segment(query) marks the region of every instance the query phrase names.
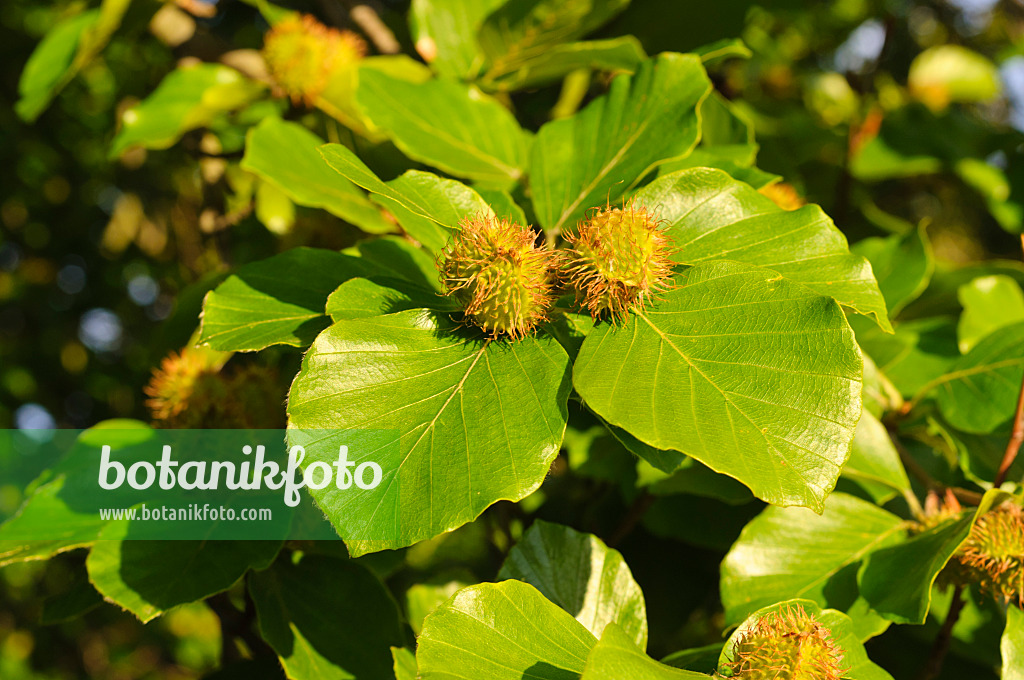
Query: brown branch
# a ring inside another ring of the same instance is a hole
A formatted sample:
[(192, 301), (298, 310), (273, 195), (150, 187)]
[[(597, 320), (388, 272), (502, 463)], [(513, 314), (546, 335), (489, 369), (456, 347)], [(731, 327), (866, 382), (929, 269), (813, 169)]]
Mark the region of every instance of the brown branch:
[(345, 4), (349, 7), (349, 15), (353, 22), (357, 24), (373, 44), (377, 51), (382, 54), (396, 54), (401, 51), (401, 47), (393, 32), (381, 19), (376, 10), (365, 2), (354, 2), (350, 0), (345, 0)]
[(965, 603), (963, 595), (963, 586), (958, 584), (954, 587), (953, 598), (945, 620), (933, 644), (930, 658), (919, 676), (919, 680), (935, 680), (941, 672), (944, 660), (949, 650), (952, 639), (952, 632), (959, 618)]

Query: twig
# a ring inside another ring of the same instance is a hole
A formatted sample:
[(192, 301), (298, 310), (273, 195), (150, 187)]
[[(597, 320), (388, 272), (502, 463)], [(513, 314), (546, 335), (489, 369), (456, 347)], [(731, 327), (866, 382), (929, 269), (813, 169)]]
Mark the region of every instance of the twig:
[(636, 497), (620, 524), (613, 532), (607, 541), (607, 545), (611, 547), (615, 547), (633, 531), (644, 515), (654, 502), (655, 496), (646, 491), (644, 491)]
[[(1021, 390), (1019, 394), (1010, 438), (1007, 447), (993, 483), (994, 488), (999, 488), (1005, 480), (1009, 470), (1013, 463), (1024, 441), (1024, 378), (1022, 378)], [(1024, 250), (1024, 234), (1021, 238), (1022, 250)]]
[(952, 639), (952, 631), (959, 618), (965, 603), (963, 595), (963, 586), (959, 584), (954, 587), (953, 597), (950, 607), (943, 625), (934, 641), (930, 657), (926, 665), (919, 676), (919, 680), (934, 680), (939, 676)]
[(401, 51), (401, 47), (394, 34), (381, 19), (376, 10), (367, 3), (355, 2), (351, 0), (345, 0), (345, 4), (349, 9), (349, 15), (354, 23), (358, 25), (374, 45), (377, 51), (382, 54), (396, 54)]
[(898, 439), (895, 433), (890, 428), (889, 432), (890, 438), (900, 457), (905, 469), (921, 482), (929, 491), (944, 492), (949, 491), (960, 501), (966, 505), (979, 506), (984, 494), (958, 487), (950, 487), (935, 479), (917, 462)]

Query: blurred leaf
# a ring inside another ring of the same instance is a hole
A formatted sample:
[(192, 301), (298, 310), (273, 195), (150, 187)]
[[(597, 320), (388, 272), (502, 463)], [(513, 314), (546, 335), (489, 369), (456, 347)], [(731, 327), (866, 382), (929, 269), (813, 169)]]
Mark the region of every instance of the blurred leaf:
[(894, 334), (885, 333), (875, 325), (870, 325), (864, 320), (851, 317), (851, 324), (856, 330), (858, 344), (875, 362), (879, 371), (906, 397), (912, 397), (930, 381), (946, 373), (960, 356), (956, 340), (956, 325), (953, 319), (944, 317), (926, 318), (896, 325)]
[(576, 42), (556, 45), (522, 63), (516, 70), (501, 76), (483, 81), (481, 86), (500, 91), (509, 91), (534, 88), (552, 83), (579, 69), (616, 72), (634, 72), (647, 56), (639, 42), (632, 35), (612, 39)]
[[(878, 549), (899, 543), (905, 538), (904, 523), (900, 518), (870, 503), (842, 493), (834, 493), (828, 498), (821, 516), (802, 508), (768, 507), (744, 529), (739, 539), (726, 556), (721, 567), (721, 593), (727, 624), (736, 624), (760, 608), (786, 598), (805, 598), (824, 606), (845, 610), (852, 609), (859, 598), (856, 572), (865, 556)], [(879, 621), (876, 615), (866, 613), (856, 622), (861, 640), (865, 631), (878, 632)]]
[(477, 34), (485, 18), (496, 8), (504, 4), (505, 0), (413, 0), (410, 15), (411, 32), (417, 50), (427, 63), (440, 75), (458, 79), (472, 79), (483, 66), (484, 58), (477, 40)]
[[(567, 419), (568, 357), (554, 339), (533, 336), (517, 342), (494, 341), (463, 331), (443, 313), (411, 310), (380, 317), (340, 321), (318, 336), (292, 386), (287, 410), (293, 428), (318, 429), (379, 428), (399, 437), (401, 464), (396, 472), (396, 484), (386, 493), (399, 495), (401, 523), (399, 540), (378, 541), (370, 548), (348, 541), (353, 554), (414, 543), (462, 526), (499, 499), (522, 500), (541, 484), (558, 452)], [(376, 514), (374, 509), (333, 508), (329, 490), (311, 492), (335, 526), (379, 527), (383, 538), (389, 519)], [(489, 418), (469, 418), (466, 411), (489, 413)]]
[(609, 92), (572, 117), (547, 123), (540, 129), (533, 146), (530, 185), (538, 220), (548, 231), (568, 228), (590, 208), (619, 200), (631, 186), (659, 164), (673, 157), (687, 155), (699, 137), (697, 106), (711, 89), (698, 56), (666, 53), (643, 63), (634, 76), (619, 75), (613, 81)]
[(741, 39), (726, 38), (695, 48), (692, 52), (700, 56), (706, 66), (713, 66), (722, 61), (733, 58), (751, 58), (754, 54)]
[(58, 594), (50, 596), (43, 600), (40, 621), (41, 625), (49, 625), (65, 622), (79, 618), (100, 605), (104, 602), (103, 597), (91, 584), (86, 573), (82, 570), (76, 570), (73, 580), (69, 587)]
[(253, 574), (249, 581), (249, 590), (256, 607), (260, 634), (276, 652), (289, 678), (315, 678), (319, 680), (350, 680), (354, 678), (387, 678), (392, 676), (393, 662), (390, 647), (402, 645), (403, 637), (397, 606), (384, 586), (366, 569), (351, 561), (316, 555), (306, 555), (296, 564), (290, 559), (279, 559), (268, 569)]
[(872, 315), (881, 328), (891, 330), (883, 298), (874, 279), (870, 265), (864, 258), (850, 253), (844, 236), (818, 206), (807, 206), (795, 211), (782, 210), (766, 197), (718, 170), (693, 169), (658, 178), (633, 195), (636, 201), (656, 211), (673, 243), (675, 261), (687, 264), (726, 259), (758, 265), (778, 272), (787, 280), (801, 283), (819, 294), (831, 297), (865, 315)]
[(875, 237), (861, 240), (851, 248), (852, 252), (865, 258), (869, 261), (891, 317), (896, 317), (901, 309), (918, 297), (927, 287), (934, 268), (934, 259), (931, 246), (922, 226), (903, 235), (895, 235), (883, 238)]
[(1007, 610), (1007, 617), (1006, 628), (1002, 640), (1001, 649), (1003, 665), (1001, 680), (1024, 680), (1024, 610), (1011, 606)]
[(473, 87), (445, 80), (432, 80), (422, 83), (412, 83), (391, 77), (379, 71), (364, 70), (360, 75), (358, 98), (360, 106), (374, 123), (387, 132), (397, 147), (410, 157), (438, 168), (448, 173), (497, 186), (504, 186), (520, 178), (526, 165), (528, 136), (520, 127), (514, 116), (497, 101)]
[(417, 636), (421, 633), (425, 617), (434, 611), (448, 600), (458, 591), (471, 584), (456, 580), (452, 580), (442, 584), (417, 583), (409, 587), (405, 594), (407, 615), (410, 625)]
[[(724, 261), (699, 264), (680, 275), (678, 285), (648, 312), (636, 311), (622, 328), (600, 323), (585, 339), (573, 370), (573, 383), (583, 400), (598, 415), (658, 449), (675, 449), (743, 482), (760, 498), (776, 504), (808, 506), (819, 509), (837, 479), (859, 416), (862, 363), (844, 316), (836, 303), (760, 268)], [(622, 375), (629, 376), (628, 389), (621, 384)], [(770, 366), (762, 362), (767, 355), (773, 356)]]
[(379, 269), (364, 260), (331, 251), (304, 247), (291, 249), (273, 257), (242, 266), (206, 296), (204, 302), (199, 341), (222, 351), (255, 351), (277, 344), (305, 347), (331, 322), (324, 311), (327, 298), (340, 284), (349, 279), (378, 273)]
[(1020, 195), (1020, 188), (1013, 185), (1021, 182), (1020, 175), (1024, 173), (1021, 166), (1024, 166), (1018, 155), (1013, 155), (1009, 170), (1010, 174), (986, 160), (974, 158), (963, 158), (955, 164), (955, 172), (968, 185), (977, 191), (986, 202), (990, 213), (1003, 228), (1012, 233), (1021, 233), (1024, 222), (1024, 200)]
[(1014, 279), (1004, 275), (995, 275), (978, 278), (958, 288), (958, 298), (964, 309), (958, 323), (957, 331), (961, 353), (967, 353), (984, 338), (1000, 328), (1024, 320), (1024, 292)]
[(471, 677), (478, 680), (520, 680), (524, 677), (539, 680), (565, 680), (583, 673), (589, 652), (598, 641), (584, 627), (565, 611), (547, 600), (533, 586), (514, 580), (493, 584), (482, 584), (464, 589), (426, 619), (423, 631), (417, 642), (417, 661), (422, 680), (436, 680), (453, 677), (452, 669), (458, 669), (459, 677)]
[(391, 649), (394, 663), (393, 670), (394, 670), (395, 680), (417, 680), (418, 670), (414, 653), (408, 649), (392, 647)]
[(670, 667), (656, 661), (647, 656), (626, 631), (615, 623), (609, 623), (588, 656), (581, 680), (604, 680), (610, 678), (628, 678), (632, 680), (706, 680), (709, 676), (699, 673)]
[(979, 102), (991, 99), (998, 95), (1001, 88), (998, 70), (993, 63), (983, 56), (960, 45), (946, 44), (929, 48), (917, 56), (911, 64), (908, 76), (908, 87), (913, 95), (934, 110), (942, 110), (952, 102)]
[(984, 338), (966, 354), (949, 367), (949, 372), (934, 380), (921, 390), (921, 397), (933, 394), (946, 420), (955, 428), (971, 433), (985, 433), (991, 431), (1012, 417), (1021, 387), (1022, 376), (1024, 372), (1024, 322), (1019, 322), (995, 331)]
[(463, 218), (481, 215), (492, 215), (493, 211), (474, 190), (454, 180), (443, 179), (429, 173), (412, 170), (389, 182), (383, 182), (375, 175), (348, 148), (331, 143), (321, 148), (321, 152), (329, 165), (353, 183), (374, 194), (373, 200), (391, 211), (406, 232), (433, 252), (439, 252)]
[(228, 589), (250, 569), (265, 569), (274, 559), (282, 545), (282, 541), (223, 541), (135, 540), (130, 537), (130, 521), (110, 523), (100, 535), (100, 540), (93, 545), (86, 564), (91, 582), (104, 598), (129, 611), (145, 623), (180, 605), (205, 598)]
[(851, 447), (851, 454), (843, 469), (843, 475), (857, 482), (868, 491), (877, 502), (882, 503), (892, 497), (892, 491), (903, 492), (911, 492), (910, 483), (897, 451), (884, 425), (870, 412), (865, 411), (858, 425)]
[(484, 80), (496, 82), (506, 75), (529, 69), (538, 61), (542, 61), (550, 50), (577, 40), (598, 28), (622, 11), (629, 4), (629, 0), (508, 0), (486, 18), (479, 31), (479, 43), (489, 61)]
[(194, 65), (179, 67), (166, 76), (160, 84), (143, 102), (125, 111), (121, 118), (121, 128), (112, 143), (110, 155), (115, 158), (130, 147), (141, 146), (151, 149), (165, 149), (173, 146), (185, 132), (207, 126), (220, 114), (240, 108), (262, 94), (266, 86), (243, 76), (233, 68), (215, 63), (200, 63)]
[(423, 83), (431, 79), (431, 71), (422, 63), (404, 54), (390, 54), (365, 57), (359, 61), (356, 68), (339, 69), (334, 72), (324, 91), (316, 100), (316, 106), (357, 134), (374, 143), (385, 141), (387, 137), (375, 120), (368, 116), (359, 103), (358, 98), (360, 84), (365, 74), (378, 74), (412, 85)]
[(762, 617), (774, 611), (785, 611), (792, 606), (800, 606), (828, 630), (837, 647), (843, 651), (843, 678), (850, 680), (894, 680), (890, 674), (870, 660), (856, 631), (854, 623), (847, 615), (833, 609), (822, 609), (814, 602), (802, 599), (792, 599), (762, 608), (753, 614), (731, 634), (723, 649), (719, 662), (721, 668), (734, 660), (735, 649), (742, 636)]
[(425, 250), (400, 237), (388, 236), (358, 242), (352, 250), (360, 256), (383, 269), (387, 269), (388, 274), (404, 278), (421, 287), (436, 291), (440, 290), (439, 274), (435, 264), (435, 258)]
[(498, 575), (498, 579), (518, 579), (536, 587), (540, 593), (572, 615), (592, 633), (599, 636), (608, 624), (618, 624), (631, 643), (645, 650), (647, 642), (647, 619), (643, 594), (619, 552), (608, 547), (596, 536), (578, 532), (566, 526), (537, 520), (508, 554)]
[(282, 191), (293, 201), (300, 205), (324, 209), (370, 233), (384, 233), (395, 231), (394, 227), (356, 186), (337, 175), (325, 162), (318, 150), (325, 142), (301, 125), (276, 118), (267, 118), (248, 132), (244, 157), (241, 166)]
[(256, 188), (254, 200), (256, 218), (271, 232), (280, 236), (290, 233), (295, 224), (295, 205), (286, 193), (272, 183), (260, 181)]

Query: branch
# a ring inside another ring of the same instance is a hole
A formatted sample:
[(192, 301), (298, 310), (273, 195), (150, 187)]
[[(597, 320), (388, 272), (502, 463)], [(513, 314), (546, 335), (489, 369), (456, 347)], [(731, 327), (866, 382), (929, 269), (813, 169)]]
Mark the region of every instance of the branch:
[(919, 676), (919, 680), (935, 680), (941, 672), (944, 660), (949, 650), (952, 638), (952, 631), (959, 618), (965, 603), (963, 595), (963, 586), (959, 584), (954, 587), (953, 598), (945, 620), (941, 629), (934, 642), (929, 660)]
[(401, 47), (394, 34), (391, 30), (381, 19), (377, 12), (368, 4), (364, 2), (354, 2), (350, 0), (345, 0), (345, 4), (349, 9), (349, 15), (353, 22), (357, 24), (374, 45), (377, 51), (382, 54), (396, 54), (401, 51)]

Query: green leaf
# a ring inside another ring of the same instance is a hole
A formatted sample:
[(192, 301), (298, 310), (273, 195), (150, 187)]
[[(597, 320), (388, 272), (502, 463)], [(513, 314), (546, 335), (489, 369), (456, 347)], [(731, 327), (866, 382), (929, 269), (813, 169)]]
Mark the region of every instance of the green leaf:
[(575, 42), (556, 45), (522, 63), (516, 71), (488, 77), (480, 84), (489, 90), (510, 91), (540, 87), (562, 79), (568, 74), (579, 69), (618, 72), (634, 72), (647, 57), (640, 42), (634, 36), (624, 36), (616, 38), (602, 40)]
[(546, 54), (562, 45), (575, 41), (598, 28), (627, 7), (629, 0), (510, 0), (502, 5), (485, 20), (479, 32), (479, 43), (490, 62), (483, 80), (492, 82), (499, 81), (505, 76), (529, 69), (538, 62), (544, 62)]
[(858, 344), (874, 360), (877, 368), (904, 397), (912, 397), (932, 380), (944, 375), (960, 356), (957, 346), (955, 319), (943, 317), (925, 318), (898, 324), (892, 334), (884, 332), (874, 324), (868, 324), (866, 319), (851, 317), (850, 321), (856, 332)]
[(999, 72), (995, 65), (985, 57), (960, 45), (944, 44), (926, 50), (917, 56), (911, 64), (908, 76), (908, 86), (912, 94), (930, 107), (937, 110), (943, 109), (951, 102), (971, 102), (986, 101), (998, 95), (1001, 89)]
[(32, 122), (46, 109), (54, 97), (87, 65), (102, 51), (113, 34), (120, 26), (131, 0), (104, 0), (98, 9), (90, 10), (59, 23), (44, 38), (32, 53), (19, 81), (19, 100), (15, 105), (15, 111), (25, 121)]
[(18, 87), (19, 99), (15, 105), (15, 111), (25, 122), (33, 122), (48, 106), (53, 98), (73, 76), (69, 77), (71, 66), (83, 36), (99, 19), (100, 9), (89, 10), (60, 22), (50, 30), (34, 50), (21, 74)]
[(925, 530), (900, 544), (887, 547), (870, 554), (863, 563), (858, 578), (861, 593), (872, 608), (885, 617), (898, 623), (920, 624), (925, 622), (930, 605), (932, 587), (938, 574), (968, 535), (972, 524), (972, 517), (968, 516)]
[(255, 208), (254, 212), (258, 220), (262, 224), (271, 232), (277, 235), (285, 235), (292, 231), (295, 221), (295, 205), (286, 193), (275, 185), (268, 182), (258, 182), (255, 192)]
[(415, 656), (413, 652), (405, 648), (392, 647), (391, 649), (394, 663), (393, 668), (396, 680), (416, 680), (418, 672)]
[(884, 425), (866, 409), (858, 424), (851, 447), (851, 454), (843, 470), (843, 476), (853, 479), (866, 489), (877, 502), (884, 502), (891, 497), (892, 493), (886, 493), (886, 489), (898, 492), (910, 492), (911, 488), (910, 483), (897, 451)]
[(569, 227), (590, 208), (619, 200), (629, 188), (660, 163), (689, 152), (699, 139), (697, 106), (710, 90), (710, 84), (698, 56), (664, 53), (641, 64), (635, 75), (619, 75), (613, 80), (609, 92), (572, 117), (547, 123), (540, 129), (533, 146), (530, 183), (537, 219), (547, 230), (558, 230)]
[(502, 187), (519, 179), (526, 165), (528, 136), (520, 127), (514, 116), (496, 100), (473, 87), (446, 80), (432, 80), (422, 83), (414, 83), (394, 78), (380, 71), (364, 70), (360, 75), (358, 102), (369, 118), (387, 133), (397, 147), (410, 157), (438, 168), (450, 174)]
[(742, 40), (734, 38), (726, 38), (695, 48), (692, 52), (700, 56), (705, 64), (710, 66), (730, 58), (740, 58), (747, 59), (752, 57), (753, 53)]
[(970, 351), (949, 367), (950, 371), (920, 390), (923, 396), (933, 392), (944, 417), (953, 427), (969, 433), (987, 433), (1011, 419), (1020, 392), (1024, 366), (1024, 322), (1019, 322), (990, 333)]
[(457, 79), (471, 79), (483, 66), (484, 58), (476, 38), (479, 29), (486, 17), (496, 8), (503, 4), (505, 0), (413, 0), (410, 15), (411, 32), (417, 51), (438, 74)]
[(833, 609), (822, 609), (815, 602), (803, 599), (792, 599), (765, 607), (752, 614), (746, 621), (733, 632), (724, 647), (720, 659), (720, 667), (734, 661), (734, 650), (741, 636), (763, 616), (771, 612), (798, 605), (831, 632), (832, 640), (843, 652), (844, 680), (893, 680), (891, 675), (870, 660), (865, 649), (856, 632), (854, 624), (847, 615)]
[(507, 556), (498, 575), (498, 579), (518, 579), (533, 585), (548, 599), (564, 609), (597, 636), (610, 624), (618, 624), (632, 643), (645, 650), (647, 641), (646, 609), (643, 594), (619, 552), (608, 547), (595, 536), (578, 532), (566, 526), (536, 520)]
[(845, 238), (819, 206), (810, 205), (794, 211), (782, 210), (766, 197), (721, 171), (710, 169), (691, 169), (658, 178), (635, 194), (635, 201), (655, 210), (658, 217), (663, 220), (677, 250), (673, 259), (688, 264), (725, 259), (755, 264), (777, 271), (788, 279), (804, 284), (820, 294), (829, 296), (865, 315), (872, 315), (883, 329), (891, 330), (884, 300), (872, 273), (871, 265), (862, 257), (850, 253)]
[[(110, 492), (96, 487), (94, 452), (104, 443), (116, 447), (120, 444), (144, 442), (153, 436), (153, 430), (142, 422), (127, 420), (111, 420), (102, 422), (80, 434), (74, 446), (62, 460), (46, 472), (36, 481), (22, 506), (15, 515), (0, 525), (0, 566), (18, 562), (48, 559), (54, 555), (93, 544), (107, 522), (98, 517), (95, 508), (111, 505)], [(38, 539), (39, 535), (53, 536), (53, 527), (61, 527), (62, 537)]]
[(931, 247), (923, 228), (918, 228), (903, 235), (895, 235), (884, 238), (875, 237), (860, 241), (850, 250), (857, 255), (862, 256), (870, 262), (890, 315), (895, 317), (904, 307), (923, 293), (927, 286), (934, 270), (934, 259)]
[(658, 662), (647, 656), (631, 636), (615, 623), (609, 623), (588, 657), (581, 680), (605, 680), (609, 678), (628, 678), (632, 680), (707, 680), (709, 676), (697, 672), (677, 669)]
[[(899, 517), (863, 500), (841, 493), (833, 493), (826, 502), (824, 513), (818, 515), (806, 509), (769, 507), (748, 524), (722, 563), (720, 588), (727, 624), (737, 624), (757, 610), (781, 599), (800, 598), (812, 600), (821, 606), (847, 610), (858, 600), (856, 572), (865, 556), (878, 549), (898, 543), (904, 539), (904, 523)], [(877, 626), (877, 616), (867, 615), (858, 624), (858, 630)]]
[(404, 278), (420, 287), (432, 290), (440, 290), (439, 274), (435, 264), (435, 256), (405, 239), (397, 236), (388, 236), (360, 241), (350, 250), (355, 254), (389, 272), (388, 274)]
[(173, 145), (186, 132), (209, 125), (219, 115), (242, 107), (263, 93), (265, 86), (244, 76), (236, 70), (225, 65), (210, 63), (200, 63), (174, 69), (143, 102), (123, 112), (121, 119), (121, 129), (113, 141), (110, 154), (114, 158), (130, 147), (139, 146), (151, 149), (166, 149)]
[(675, 449), (743, 482), (761, 499), (779, 505), (804, 505), (820, 510), (836, 482), (861, 412), (861, 359), (839, 305), (769, 271), (732, 262), (712, 262), (690, 268), (681, 275), (678, 285), (648, 312), (635, 312), (625, 326), (598, 325), (585, 339), (574, 368), (573, 383), (588, 406), (600, 416), (657, 449)]
[(417, 661), (422, 680), (439, 680), (471, 677), (477, 680), (562, 680), (575, 677), (583, 672), (589, 652), (597, 642), (593, 635), (570, 615), (546, 599), (533, 586), (514, 580), (494, 584), (482, 584), (464, 589), (426, 619), (423, 630), (417, 642)]
[(351, 279), (342, 284), (328, 297), (325, 310), (335, 323), (342, 320), (376, 316), (412, 309), (427, 308), (456, 310), (449, 299), (439, 295), (432, 291), (420, 288), (403, 280), (386, 277), (375, 277), (371, 279), (359, 278)]
[(325, 142), (301, 125), (270, 116), (247, 133), (245, 154), (240, 166), (282, 191), (298, 205), (324, 209), (370, 233), (384, 233), (395, 231), (394, 227), (356, 186), (340, 177), (326, 165), (318, 150)]
[(425, 618), (448, 600), (458, 591), (470, 585), (461, 581), (453, 580), (445, 583), (437, 584), (421, 583), (410, 586), (406, 592), (406, 610), (409, 623), (416, 635), (420, 634)]
[(1006, 626), (1001, 643), (1001, 651), (1003, 666), (1001, 680), (1024, 680), (1024, 610), (1010, 605), (1007, 609), (1007, 619)]
[(207, 295), (204, 301), (199, 341), (222, 351), (256, 351), (275, 344), (305, 347), (331, 322), (324, 311), (328, 296), (343, 282), (351, 278), (378, 273), (375, 266), (361, 259), (326, 250), (301, 247), (241, 267)]
[[(487, 507), (500, 499), (521, 500), (539, 487), (558, 452), (566, 424), (569, 387), (568, 357), (555, 340), (535, 336), (518, 342), (485, 340), (449, 319), (447, 315), (418, 309), (379, 317), (341, 321), (320, 334), (307, 354), (290, 393), (288, 409), (291, 428), (334, 429), (376, 428), (393, 432), (399, 439), (402, 461), (396, 473), (397, 483), (386, 494), (400, 497), (401, 538), (396, 544), (383, 541), (369, 548), (349, 544), (354, 553), (409, 544), (449, 531), (477, 517)], [(311, 492), (337, 528), (354, 524), (383, 530), (386, 519), (374, 516), (375, 507), (355, 510), (335, 507), (331, 489)], [(468, 412), (488, 415), (470, 419)]]
[(978, 278), (958, 288), (958, 298), (964, 310), (958, 322), (957, 333), (961, 352), (967, 353), (984, 338), (1000, 328), (1024, 320), (1024, 295), (1019, 284), (1009, 276), (1001, 275), (992, 275)]
[(393, 671), (392, 646), (402, 646), (403, 636), (397, 605), (381, 582), (365, 568), (351, 561), (320, 555), (306, 555), (296, 564), (290, 559), (279, 559), (267, 570), (253, 574), (249, 582), (249, 590), (256, 607), (260, 633), (278, 655), (288, 678), (315, 678), (319, 680), (350, 680), (354, 678), (390, 678)]
[(225, 541), (133, 540), (130, 536), (130, 521), (109, 523), (93, 546), (86, 563), (90, 581), (105, 599), (129, 611), (145, 623), (180, 605), (205, 598), (228, 589), (250, 569), (264, 569), (273, 561), (281, 547), (283, 541)]
[(493, 215), (490, 206), (472, 189), (454, 180), (442, 179), (433, 174), (412, 170), (387, 183), (382, 181), (346, 147), (334, 143), (321, 147), (321, 153), (331, 167), (355, 184), (374, 194), (373, 200), (392, 212), (407, 234), (433, 252), (439, 252), (463, 218), (479, 215)]

